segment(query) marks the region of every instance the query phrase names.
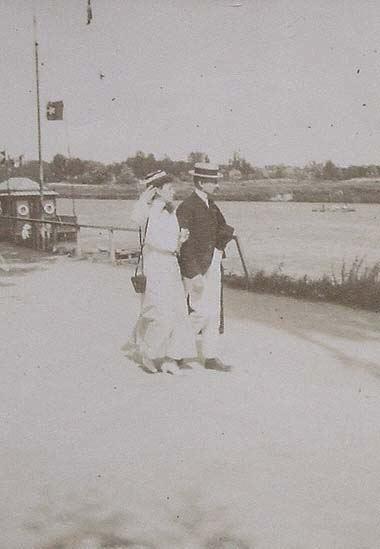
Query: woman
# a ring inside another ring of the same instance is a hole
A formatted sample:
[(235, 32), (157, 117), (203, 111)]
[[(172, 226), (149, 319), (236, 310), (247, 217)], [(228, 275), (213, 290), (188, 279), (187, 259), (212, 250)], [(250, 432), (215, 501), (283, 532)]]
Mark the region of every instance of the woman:
[(174, 190), (170, 177), (162, 170), (147, 175), (145, 181), (147, 188), (142, 194), (134, 209), (133, 218), (142, 227), (144, 270), (146, 277), (146, 290), (142, 298), (141, 311), (131, 339), (124, 348), (127, 352), (127, 356), (141, 362), (147, 371), (152, 372), (163, 371), (174, 374), (179, 372), (178, 363), (197, 356), (195, 340), (188, 313), (184, 290), (177, 258), (177, 254), (182, 243), (188, 238), (189, 234), (187, 230), (180, 231), (173, 203)]

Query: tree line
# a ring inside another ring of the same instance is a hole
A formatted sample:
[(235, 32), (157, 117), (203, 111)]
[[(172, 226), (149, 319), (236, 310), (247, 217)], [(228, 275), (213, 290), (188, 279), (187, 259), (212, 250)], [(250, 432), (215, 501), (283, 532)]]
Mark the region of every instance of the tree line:
[[(61, 154), (56, 154), (51, 162), (44, 162), (44, 178), (47, 183), (66, 181), (78, 184), (88, 184), (99, 185), (107, 183), (118, 185), (129, 185), (134, 184), (148, 173), (161, 168), (176, 178), (186, 181), (190, 179), (188, 172), (196, 162), (209, 162), (208, 154), (199, 151), (191, 152), (185, 160), (175, 161), (166, 156), (162, 159), (156, 159), (154, 154), (137, 151), (135, 155), (128, 158), (124, 161), (107, 164), (95, 161), (67, 157)], [(251, 164), (236, 151), (227, 163), (220, 166), (220, 170), (226, 180), (290, 179), (299, 180), (347, 180), (355, 178), (369, 178), (380, 177), (380, 165), (376, 165), (340, 167), (336, 165), (330, 160), (323, 163), (311, 162), (302, 167), (288, 166), (284, 164), (276, 164), (258, 167)], [(39, 166), (37, 161), (31, 160), (16, 166), (0, 166), (0, 181), (4, 181), (8, 177), (26, 177), (38, 181), (39, 177)]]

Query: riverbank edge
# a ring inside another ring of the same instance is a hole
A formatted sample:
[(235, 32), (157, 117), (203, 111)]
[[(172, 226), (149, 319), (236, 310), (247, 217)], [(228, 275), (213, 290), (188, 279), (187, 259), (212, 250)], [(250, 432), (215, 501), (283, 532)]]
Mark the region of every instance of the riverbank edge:
[(359, 309), (380, 313), (380, 261), (370, 267), (364, 266), (364, 259), (356, 259), (348, 269), (343, 262), (339, 275), (324, 275), (317, 279), (313, 279), (306, 275), (299, 277), (294, 277), (278, 271), (267, 273), (262, 270), (249, 274), (248, 278), (242, 275), (230, 273), (225, 273), (223, 279), (226, 287), (254, 292), (295, 298), (312, 302), (323, 302), (345, 306), (355, 309)]
[[(216, 196), (216, 200), (225, 201), (264, 202), (290, 202), (354, 204), (355, 203), (380, 204), (380, 181), (376, 179), (364, 179), (341, 181), (306, 181), (284, 180), (226, 181), (220, 182), (220, 189)], [(140, 188), (136, 185), (123, 186), (106, 184), (98, 185), (81, 185), (62, 182), (48, 184), (49, 189), (58, 192), (61, 198), (112, 200), (137, 200)], [(176, 200), (183, 200), (192, 192), (192, 183), (185, 181), (176, 181)]]
[[(240, 274), (229, 272), (224, 268), (223, 279), (225, 288), (248, 291), (254, 293), (294, 298), (308, 302), (328, 303), (373, 312), (380, 313), (380, 261), (369, 267), (364, 265), (364, 259), (356, 259), (348, 269), (343, 261), (339, 274), (323, 275), (315, 280), (307, 275), (296, 277), (283, 273), (280, 268), (270, 273), (261, 270), (249, 273), (248, 277)], [(0, 279), (22, 271), (31, 269), (18, 265), (10, 265), (12, 262), (14, 249), (12, 245), (5, 246), (0, 248)], [(42, 258), (46, 260), (57, 260), (59, 254), (52, 254), (16, 247), (27, 254), (22, 263), (34, 263)], [(96, 256), (91, 252), (76, 255), (76, 261), (109, 262), (109, 257), (105, 258), (104, 254)]]

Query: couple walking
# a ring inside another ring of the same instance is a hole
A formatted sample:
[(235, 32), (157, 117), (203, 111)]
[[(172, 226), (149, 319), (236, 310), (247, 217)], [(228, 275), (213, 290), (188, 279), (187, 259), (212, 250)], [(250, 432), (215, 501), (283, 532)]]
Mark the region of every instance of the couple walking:
[[(234, 229), (227, 224), (220, 210), (210, 197), (218, 187), (218, 167), (207, 163), (197, 163), (191, 172), (194, 182), (194, 192), (175, 209), (173, 202), (174, 190), (171, 177), (161, 170), (148, 175), (144, 180), (146, 187), (134, 209), (133, 218), (142, 228), (144, 269), (146, 277), (146, 288), (142, 298), (140, 314), (131, 339), (124, 348), (129, 357), (142, 364), (145, 370), (151, 372), (163, 371), (174, 374), (187, 362), (197, 360), (203, 363), (205, 368), (223, 371), (230, 369), (217, 358), (217, 350), (219, 334), (221, 283), (221, 262), (225, 247), (233, 235)], [(200, 344), (198, 354), (196, 342), (197, 337)]]

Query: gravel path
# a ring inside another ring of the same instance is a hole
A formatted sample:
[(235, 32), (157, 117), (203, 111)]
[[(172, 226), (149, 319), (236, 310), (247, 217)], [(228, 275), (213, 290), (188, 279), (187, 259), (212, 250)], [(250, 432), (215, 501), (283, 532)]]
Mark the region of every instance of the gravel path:
[(10, 263), (10, 272), (0, 271), (0, 415), (1, 419), (0, 478), (3, 496), (0, 501), (0, 547), (6, 549), (97, 549), (102, 548), (225, 549), (375, 549), (380, 543), (380, 316), (324, 304), (317, 304), (226, 290), (226, 334), (223, 338), (223, 358), (234, 366), (231, 373), (217, 373), (196, 367), (180, 376), (146, 374), (125, 358), (120, 350), (132, 328), (139, 307), (138, 297), (133, 293), (127, 268), (62, 258), (53, 261)]

